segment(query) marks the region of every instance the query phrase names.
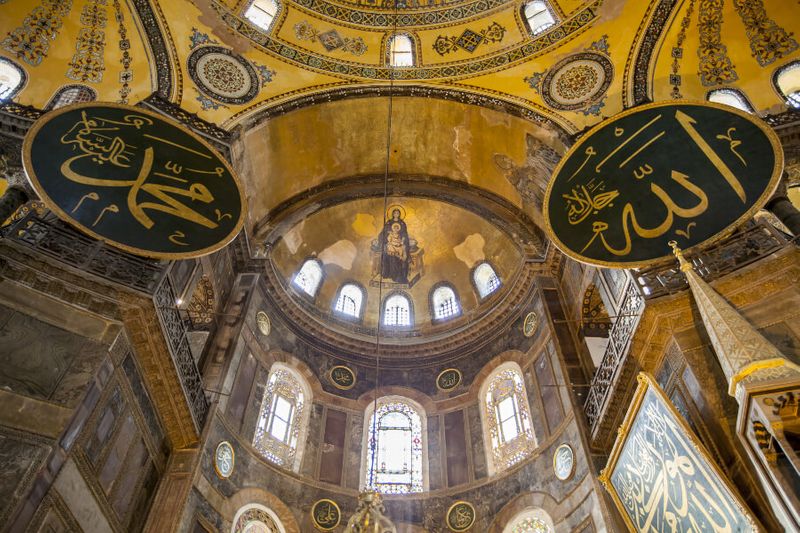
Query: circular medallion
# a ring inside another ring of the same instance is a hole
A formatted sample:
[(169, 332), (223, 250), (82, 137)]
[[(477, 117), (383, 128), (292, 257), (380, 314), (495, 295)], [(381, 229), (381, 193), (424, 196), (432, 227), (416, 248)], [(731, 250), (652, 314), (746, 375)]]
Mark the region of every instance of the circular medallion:
[(314, 526), (318, 529), (324, 531), (330, 531), (334, 529), (339, 525), (341, 518), (341, 513), (339, 507), (334, 501), (327, 499), (322, 499), (314, 503), (311, 510), (311, 514)]
[(575, 110), (582, 109), (604, 96), (613, 78), (613, 65), (606, 56), (591, 52), (584, 52), (567, 57), (548, 71), (543, 80), (541, 95), (547, 105), (557, 110)]
[(236, 236), (245, 221), (246, 202), (237, 178), (227, 161), (201, 138), (179, 123), (160, 114), (137, 107), (111, 103), (89, 102), (67, 106), (47, 113), (35, 122), (25, 137), (22, 154), (25, 172), (38, 195), (57, 216), (86, 234), (130, 253), (162, 259), (182, 259), (199, 257), (220, 249)]
[(570, 479), (574, 472), (575, 468), (574, 453), (572, 449), (568, 444), (564, 443), (559, 446), (556, 450), (553, 457), (553, 465), (555, 476), (560, 480), (564, 481)]
[(449, 508), (446, 515), (447, 526), (453, 531), (457, 533), (464, 532), (470, 529), (474, 523), (476, 518), (476, 512), (474, 508), (470, 503), (463, 501), (458, 501)]
[(437, 388), (443, 391), (449, 391), (454, 389), (461, 383), (462, 375), (458, 369), (452, 368), (442, 371), (437, 377), (436, 382)]
[(226, 441), (222, 441), (217, 446), (214, 457), (214, 465), (217, 475), (222, 478), (228, 478), (233, 473), (235, 462), (235, 454), (231, 444)]
[(349, 390), (355, 385), (356, 377), (353, 371), (349, 368), (345, 366), (334, 366), (329, 373), (329, 378), (334, 385), (341, 390)]
[(268, 336), (271, 331), (271, 322), (269, 316), (263, 311), (258, 311), (256, 315), (256, 320), (257, 326), (259, 330), (264, 336)]
[(532, 337), (536, 331), (538, 327), (539, 321), (538, 316), (536, 312), (529, 312), (525, 317), (523, 323), (522, 329), (525, 337)]
[(783, 151), (776, 133), (756, 116), (730, 106), (715, 103), (673, 100), (635, 107), (604, 121), (579, 139), (559, 162), (547, 187), (543, 203), (543, 214), (548, 235), (560, 250), (578, 261), (602, 267), (631, 268), (651, 266), (657, 262), (673, 261), (670, 242), (674, 241), (688, 255), (725, 237), (755, 214), (767, 201), (777, 186), (783, 169)]
[(255, 69), (247, 60), (225, 48), (217, 46), (203, 46), (193, 50), (188, 59), (188, 71), (193, 80), (201, 91), (216, 100), (230, 104), (244, 104), (254, 99), (260, 88), (258, 75)]

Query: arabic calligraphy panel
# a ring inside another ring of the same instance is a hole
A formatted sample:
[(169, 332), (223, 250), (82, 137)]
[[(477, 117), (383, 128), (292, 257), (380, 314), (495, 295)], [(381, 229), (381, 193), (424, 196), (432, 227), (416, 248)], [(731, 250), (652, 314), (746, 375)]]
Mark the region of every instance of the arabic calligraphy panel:
[(632, 530), (651, 533), (666, 531), (720, 531), (755, 532), (757, 528), (720, 471), (669, 402), (652, 377), (642, 372), (632, 406), (615, 444), (607, 466), (600, 477)]
[(470, 503), (463, 501), (458, 501), (451, 506), (448, 510), (446, 517), (447, 526), (454, 532), (464, 532), (470, 529), (474, 523), (476, 518), (476, 513), (475, 509)]
[(669, 241), (676, 240), (683, 250), (707, 245), (724, 236), (751, 217), (768, 199), (777, 186), (783, 168), (783, 156), (778, 138), (772, 130), (755, 116), (728, 106), (704, 102), (670, 101), (634, 108), (602, 123), (582, 137), (559, 164), (545, 194), (544, 214), (548, 232), (560, 249), (577, 260), (595, 265), (628, 268), (647, 265), (670, 257)]
[(339, 507), (334, 501), (327, 499), (318, 500), (312, 507), (311, 512), (312, 519), (315, 527), (323, 531), (330, 531), (336, 528), (339, 524), (341, 520), (341, 512)]
[(127, 251), (141, 255), (165, 259), (191, 258), (211, 253), (228, 243), (242, 228), (246, 206), (238, 180), (229, 165), (205, 141), (182, 126), (160, 115), (140, 108), (116, 104), (90, 102), (65, 107), (47, 114), (34, 124), (27, 136), (23, 148), (24, 168), (35, 190), (58, 216), (87, 234)]

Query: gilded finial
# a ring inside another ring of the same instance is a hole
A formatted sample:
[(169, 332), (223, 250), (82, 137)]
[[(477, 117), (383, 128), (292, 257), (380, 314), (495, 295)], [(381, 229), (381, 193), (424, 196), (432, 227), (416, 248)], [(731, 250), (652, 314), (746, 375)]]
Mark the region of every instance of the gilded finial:
[(672, 240), (668, 242), (669, 246), (673, 249), (673, 253), (679, 261), (680, 269), (683, 273), (692, 270), (692, 265), (687, 261), (683, 255), (682, 250), (678, 246), (676, 241)]

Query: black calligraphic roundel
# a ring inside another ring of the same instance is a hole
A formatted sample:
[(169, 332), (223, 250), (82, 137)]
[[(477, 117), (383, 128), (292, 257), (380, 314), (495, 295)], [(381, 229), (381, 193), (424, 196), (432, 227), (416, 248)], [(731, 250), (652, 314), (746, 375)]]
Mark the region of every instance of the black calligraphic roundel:
[(153, 112), (125, 105), (93, 102), (69, 106), (47, 114), (36, 122), (26, 136), (23, 148), (24, 167), (33, 187), (50, 209), (61, 218), (89, 235), (131, 253), (163, 259), (176, 259), (202, 256), (220, 248), (234, 238), (243, 225), (246, 205), (239, 182), (227, 162), (203, 140), (175, 122)]
[(600, 266), (627, 268), (645, 266), (672, 256), (669, 241), (676, 241), (683, 250), (709, 245), (730, 233), (763, 206), (777, 187), (783, 167), (783, 154), (776, 134), (756, 116), (725, 105), (703, 102), (671, 101), (638, 107), (622, 113), (596, 126), (575, 144), (558, 165), (546, 192), (543, 212), (549, 235), (563, 252), (580, 261)]

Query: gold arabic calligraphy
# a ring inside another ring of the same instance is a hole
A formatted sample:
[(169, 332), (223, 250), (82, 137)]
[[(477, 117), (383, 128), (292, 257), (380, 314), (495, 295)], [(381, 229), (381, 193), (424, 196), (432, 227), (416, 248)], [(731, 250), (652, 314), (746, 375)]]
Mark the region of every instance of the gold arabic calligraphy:
[[(699, 176), (691, 176), (674, 169), (666, 169), (672, 186), (680, 186), (689, 193), (679, 205), (661, 185), (650, 180), (649, 190), (662, 203), (666, 213), (662, 221), (652, 226), (644, 224), (636, 212), (632, 202), (626, 202), (622, 208), (618, 226), (621, 230), (622, 243), (610, 242), (605, 234), (612, 226), (604, 212), (620, 201), (620, 189), (611, 189), (603, 175), (605, 165), (615, 156), (624, 158), (617, 168), (622, 171), (648, 148), (656, 145), (666, 135), (664, 114), (659, 114), (640, 127), (632, 134), (624, 138), (625, 130), (619, 126), (614, 129), (614, 137), (621, 141), (593, 167), (596, 174), (585, 183), (572, 186), (570, 191), (562, 194), (568, 223), (573, 226), (581, 224), (589, 218), (591, 223), (591, 236), (580, 251), (581, 255), (595, 242), (601, 243), (604, 249), (615, 256), (624, 257), (630, 254), (633, 246), (632, 234), (645, 239), (653, 239), (672, 232), (687, 239), (692, 226), (697, 226), (696, 221), (682, 224), (683, 229), (673, 229), (677, 219), (693, 219), (705, 213), (709, 207), (709, 196), (697, 183)], [(696, 128), (697, 120), (679, 108), (674, 115), (674, 119), (700, 151), (727, 182), (742, 204), (746, 204), (747, 196), (741, 183), (734, 172), (713, 149)], [(715, 139), (728, 142), (731, 151), (746, 168), (747, 161), (737, 150), (743, 142), (735, 138), (737, 128), (729, 127)], [(655, 162), (645, 161), (632, 170), (632, 176), (637, 182), (645, 180), (660, 170)], [(586, 157), (577, 170), (568, 178), (567, 183), (583, 172), (593, 158), (604, 156), (593, 146), (588, 146), (583, 153)], [(686, 199), (692, 197), (696, 199), (693, 203)], [(626, 149), (632, 150), (631, 154), (622, 151)]]

